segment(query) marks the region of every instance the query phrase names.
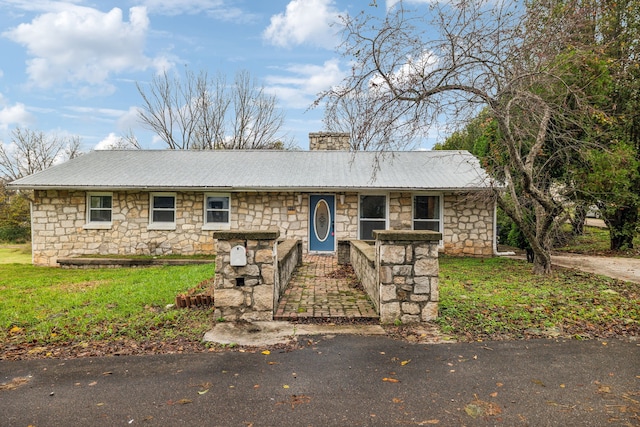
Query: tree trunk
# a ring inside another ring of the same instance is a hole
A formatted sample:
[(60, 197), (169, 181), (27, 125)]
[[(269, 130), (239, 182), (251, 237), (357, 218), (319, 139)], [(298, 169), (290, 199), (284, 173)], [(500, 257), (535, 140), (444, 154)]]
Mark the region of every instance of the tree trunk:
[(609, 228), (610, 234), (610, 250), (620, 250), (633, 249), (633, 240), (636, 234), (636, 229), (639, 219), (638, 210), (638, 206), (633, 206), (629, 207), (623, 207), (618, 209), (611, 215), (605, 215), (605, 221)]
[(551, 274), (552, 270), (551, 257), (549, 251), (544, 250), (542, 251), (536, 251), (534, 248), (533, 273), (539, 275), (547, 275)]
[(575, 209), (574, 215), (571, 221), (572, 225), (572, 231), (573, 235), (584, 235), (584, 226), (586, 218), (587, 212), (586, 206), (583, 204), (578, 204)]

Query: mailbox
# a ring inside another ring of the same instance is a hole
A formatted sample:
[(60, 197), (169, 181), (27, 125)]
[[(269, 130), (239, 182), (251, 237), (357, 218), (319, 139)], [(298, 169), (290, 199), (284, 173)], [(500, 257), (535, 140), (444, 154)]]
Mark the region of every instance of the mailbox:
[(236, 266), (240, 267), (248, 265), (247, 264), (246, 247), (238, 245), (231, 249), (230, 256), (230, 265), (236, 267)]

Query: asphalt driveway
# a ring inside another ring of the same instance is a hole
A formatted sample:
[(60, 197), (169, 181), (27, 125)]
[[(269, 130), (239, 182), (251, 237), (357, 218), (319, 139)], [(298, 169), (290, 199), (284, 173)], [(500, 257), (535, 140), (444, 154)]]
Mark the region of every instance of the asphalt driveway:
[(166, 426), (170, 425), (209, 426), (369, 426), (387, 425), (494, 426), (577, 426), (640, 425), (640, 343), (617, 341), (552, 341), (548, 340), (424, 345), (410, 344), (381, 336), (330, 335), (319, 337), (299, 337), (300, 348), (265, 352), (261, 349), (203, 354), (18, 361), (0, 361), (0, 426)]

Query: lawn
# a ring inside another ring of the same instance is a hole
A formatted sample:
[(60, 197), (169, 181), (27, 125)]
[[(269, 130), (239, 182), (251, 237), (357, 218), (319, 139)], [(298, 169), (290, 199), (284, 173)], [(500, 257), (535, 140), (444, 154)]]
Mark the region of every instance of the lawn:
[[(0, 251), (3, 261), (13, 259), (14, 263), (0, 262), (0, 358), (59, 357), (121, 353), (132, 354), (160, 351), (189, 351), (206, 349), (201, 340), (204, 332), (213, 326), (213, 309), (175, 309), (165, 307), (174, 301), (175, 295), (185, 291), (212, 277), (213, 265), (109, 269), (73, 270), (31, 266), (28, 251), (3, 244)], [(640, 286), (571, 270), (557, 269), (549, 278), (531, 275), (531, 265), (526, 262), (502, 258), (463, 258), (442, 256), (440, 260), (440, 316), (437, 322), (443, 332), (461, 340), (517, 339), (556, 336), (580, 338), (640, 336)]]
[(0, 244), (0, 264), (17, 263), (31, 263), (31, 247), (30, 242), (26, 244)]
[[(634, 240), (634, 249), (623, 251), (619, 251), (615, 252), (610, 250), (610, 237), (608, 229), (596, 227), (586, 226), (583, 235), (573, 236), (563, 245), (553, 249), (560, 252), (566, 252), (596, 255), (611, 256), (640, 257), (640, 234)], [(563, 230), (568, 235), (571, 229), (570, 225), (566, 224)]]
[(192, 288), (213, 275), (213, 264), (190, 266), (155, 267), (132, 269), (107, 269), (73, 270), (33, 266), (29, 264), (0, 264), (0, 348), (31, 346), (38, 348), (54, 345), (68, 346), (75, 345), (86, 346), (88, 342), (101, 341), (131, 341), (137, 343), (180, 339), (189, 342), (200, 342), (203, 333), (213, 324), (212, 309), (166, 309), (167, 304), (174, 302), (176, 294)]
[(557, 268), (550, 277), (535, 276), (531, 274), (531, 265), (521, 261), (502, 258), (489, 259), (440, 257), (440, 317), (437, 321), (443, 331), (461, 339), (477, 340), (492, 339), (517, 339), (557, 335), (581, 338), (624, 336), (640, 336), (640, 285), (620, 281), (571, 270)]

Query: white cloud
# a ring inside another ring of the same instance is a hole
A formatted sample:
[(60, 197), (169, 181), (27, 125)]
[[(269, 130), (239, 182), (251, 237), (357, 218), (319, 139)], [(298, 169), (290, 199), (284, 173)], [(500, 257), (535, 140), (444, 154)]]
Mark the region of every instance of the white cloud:
[(145, 70), (162, 62), (162, 58), (149, 58), (144, 55), (146, 36), (149, 29), (149, 21), (145, 7), (132, 7), (129, 11), (129, 22), (123, 21), (122, 9), (114, 8), (106, 13), (90, 8), (67, 4), (64, 10), (44, 13), (38, 16), (30, 23), (24, 23), (3, 33), (4, 36), (26, 47), (29, 55), (33, 58), (27, 61), (27, 71), (31, 84), (37, 87), (46, 88), (62, 83), (70, 83), (81, 87), (81, 91), (90, 96), (95, 92), (107, 93), (114, 89), (107, 81), (111, 74), (139, 70)]
[(114, 133), (110, 133), (108, 136), (96, 144), (94, 148), (96, 150), (108, 150), (113, 149), (113, 148), (118, 146), (121, 139), (121, 138)]
[[(411, 4), (427, 4), (436, 3), (436, 0), (403, 0), (404, 3)], [(386, 0), (386, 6), (387, 10), (389, 10), (395, 6), (396, 4), (400, 2), (400, 0)]]
[[(0, 129), (4, 130), (8, 129), (12, 125), (28, 125), (34, 123), (35, 120), (32, 114), (28, 112), (24, 104), (20, 103), (8, 106), (0, 106)], [(0, 104), (2, 101), (2, 97), (0, 94)]]
[(338, 59), (331, 59), (321, 65), (307, 64), (297, 64), (284, 68), (288, 75), (271, 75), (266, 77), (266, 90), (271, 93), (277, 96), (280, 101), (288, 107), (295, 108), (308, 108), (316, 98), (319, 93), (339, 83), (343, 78), (345, 74), (340, 68)]
[(205, 13), (210, 17), (218, 20), (227, 21), (245, 21), (252, 20), (254, 16), (243, 11), (236, 7), (228, 6), (225, 0), (143, 0), (142, 4), (147, 7), (149, 13), (172, 16), (183, 15), (193, 15), (201, 13)]
[(123, 132), (127, 132), (140, 126), (139, 112), (139, 108), (135, 106), (132, 106), (125, 112), (119, 115), (117, 122), (118, 129)]
[(282, 47), (289, 47), (304, 44), (308, 44), (329, 49), (335, 48), (339, 40), (336, 33), (336, 28), (331, 26), (338, 21), (339, 12), (335, 7), (333, 0), (291, 0), (287, 6), (285, 12), (272, 16), (270, 24), (263, 33), (263, 38), (271, 44)]

